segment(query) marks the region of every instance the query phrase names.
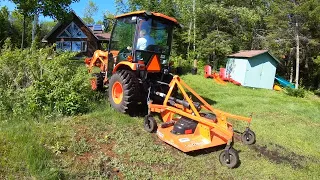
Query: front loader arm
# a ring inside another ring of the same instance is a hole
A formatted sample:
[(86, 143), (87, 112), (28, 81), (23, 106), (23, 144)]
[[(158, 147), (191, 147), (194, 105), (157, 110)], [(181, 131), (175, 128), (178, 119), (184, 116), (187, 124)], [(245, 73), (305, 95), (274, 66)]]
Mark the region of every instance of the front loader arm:
[(106, 67), (104, 66), (108, 65), (108, 56), (109, 52), (107, 51), (96, 50), (91, 58), (87, 58), (85, 59), (85, 63), (87, 67), (89, 72), (91, 73), (92, 69), (94, 66), (99, 67), (101, 71), (104, 71)]

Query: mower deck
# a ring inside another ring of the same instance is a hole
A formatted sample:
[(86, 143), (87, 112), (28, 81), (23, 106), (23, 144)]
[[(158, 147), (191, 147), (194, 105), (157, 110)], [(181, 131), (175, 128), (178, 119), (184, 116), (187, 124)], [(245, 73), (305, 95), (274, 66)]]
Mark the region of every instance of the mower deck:
[[(212, 147), (221, 145), (226, 144), (226, 141), (221, 138), (216, 133), (215, 135), (213, 130), (210, 131), (211, 136), (208, 139), (207, 137), (202, 135), (200, 131), (202, 129), (198, 127), (193, 134), (172, 134), (173, 126), (172, 126), (164, 128), (158, 127), (157, 132), (157, 136), (163, 141), (179, 149), (184, 152), (188, 152)], [(232, 127), (230, 130), (232, 131)]]
[[(234, 132), (233, 125), (226, 120), (229, 118), (244, 121), (248, 123), (246, 130), (242, 134), (241, 138), (244, 144), (253, 144), (255, 141), (255, 133), (248, 128), (253, 117), (246, 117), (235, 115), (213, 108), (200, 96), (177, 76), (174, 76), (169, 85), (170, 88), (167, 94), (159, 92), (153, 93), (164, 99), (163, 104), (153, 104), (152, 100), (148, 102), (149, 114), (145, 117), (144, 126), (146, 131), (151, 132), (157, 132), (157, 136), (163, 141), (184, 152), (188, 152), (222, 145), (226, 145), (225, 149), (220, 153), (219, 159), (222, 164), (230, 168), (234, 168), (239, 162), (238, 152), (232, 148), (232, 144)], [(179, 99), (172, 96), (174, 88), (177, 88), (180, 92), (183, 99)], [(152, 114), (153, 113), (159, 113), (163, 123), (157, 123)], [(188, 95), (186, 90), (190, 92)]]

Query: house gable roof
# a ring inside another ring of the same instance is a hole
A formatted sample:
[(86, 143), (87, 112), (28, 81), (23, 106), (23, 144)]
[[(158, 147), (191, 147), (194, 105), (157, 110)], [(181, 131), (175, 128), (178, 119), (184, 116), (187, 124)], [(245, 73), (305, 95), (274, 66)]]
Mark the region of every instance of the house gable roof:
[(244, 58), (248, 58), (248, 59), (262, 54), (267, 53), (278, 63), (282, 63), (280, 61), (268, 52), (268, 50), (243, 50), (245, 51), (241, 51), (237, 53), (226, 56), (229, 57), (233, 57)]
[[(82, 19), (78, 16), (77, 17), (76, 13), (73, 11), (70, 12), (72, 13), (73, 17), (72, 21), (70, 23), (75, 19), (73, 18), (76, 18), (83, 24), (83, 28), (84, 27), (98, 40), (106, 40), (110, 39), (110, 35), (109, 33), (101, 33), (99, 36), (93, 32), (93, 30), (86, 25)], [(59, 21), (49, 33), (43, 38), (42, 42), (47, 42), (47, 39), (49, 39), (53, 33), (59, 29), (59, 27), (65, 22), (61, 22)], [(109, 36), (107, 35), (109, 34)]]

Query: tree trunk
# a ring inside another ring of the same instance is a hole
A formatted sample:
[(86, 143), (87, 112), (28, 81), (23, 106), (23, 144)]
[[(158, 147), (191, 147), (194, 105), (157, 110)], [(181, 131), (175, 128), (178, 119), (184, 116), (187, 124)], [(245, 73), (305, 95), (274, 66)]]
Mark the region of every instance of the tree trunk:
[(188, 42), (187, 55), (187, 56), (189, 60), (190, 50), (190, 41), (191, 37), (190, 39), (191, 34), (192, 22), (190, 21), (188, 33)]
[(293, 81), (293, 74), (294, 70), (293, 66), (294, 66), (293, 62), (293, 58), (290, 58), (290, 64), (289, 62), (290, 68), (290, 78), (289, 82), (292, 83)]
[(24, 39), (25, 35), (26, 23), (26, 16), (27, 15), (23, 14), (23, 29), (22, 36), (21, 49), (25, 48), (24, 47)]
[(32, 30), (32, 42), (35, 40), (37, 28), (38, 22), (38, 14), (35, 13), (34, 16), (34, 18)]

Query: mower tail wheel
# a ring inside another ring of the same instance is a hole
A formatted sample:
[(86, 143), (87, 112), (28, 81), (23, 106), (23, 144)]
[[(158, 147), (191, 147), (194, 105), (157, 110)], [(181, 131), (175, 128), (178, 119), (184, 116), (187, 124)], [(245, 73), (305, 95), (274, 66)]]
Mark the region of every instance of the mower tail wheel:
[(237, 166), (239, 162), (239, 157), (238, 153), (235, 149), (231, 148), (229, 150), (229, 163), (226, 156), (226, 150), (223, 150), (220, 155), (219, 158), (220, 163), (223, 165), (228, 167), (229, 168), (233, 168)]
[(146, 115), (144, 121), (144, 129), (148, 132), (150, 133), (155, 132), (157, 128), (157, 124), (155, 120), (152, 116)]
[(250, 145), (254, 144), (256, 140), (256, 136), (254, 132), (251, 130), (249, 129), (247, 130), (241, 134), (241, 140), (244, 144), (249, 145)]

